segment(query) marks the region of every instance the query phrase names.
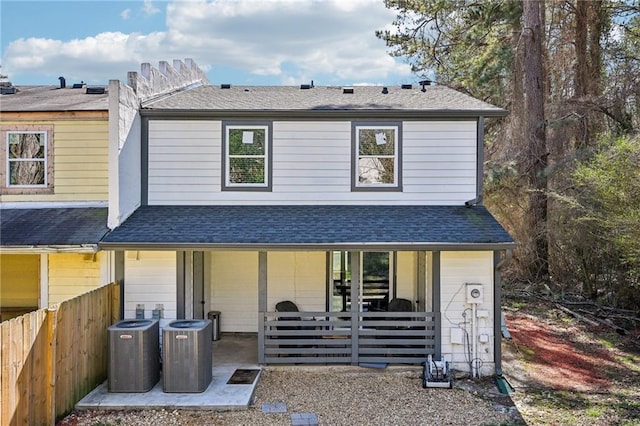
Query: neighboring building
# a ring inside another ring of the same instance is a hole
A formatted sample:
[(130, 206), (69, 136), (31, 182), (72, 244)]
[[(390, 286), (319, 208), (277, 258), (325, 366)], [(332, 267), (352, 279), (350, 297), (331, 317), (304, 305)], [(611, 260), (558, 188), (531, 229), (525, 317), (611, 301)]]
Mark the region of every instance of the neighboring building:
[[(421, 86), (383, 87), (262, 87), (202, 86), (142, 102), (133, 133), (121, 136), (119, 146), (112, 141), (110, 163), (119, 170), (118, 194), (110, 198), (110, 232), (99, 245), (120, 254), (117, 266), (124, 279), (124, 315), (134, 318), (137, 305), (144, 304), (147, 318), (158, 303), (163, 305), (165, 318), (206, 318), (208, 310), (219, 311), (221, 332), (256, 332), (260, 363), (360, 363), (365, 362), (422, 363), (429, 354), (448, 357), (456, 367), (488, 375), (500, 367), (500, 278), (497, 264), (515, 243), (479, 201), (482, 193), (484, 118), (505, 116), (505, 111), (445, 87), (426, 84)], [(278, 302), (293, 301), (302, 314), (276, 312)], [(401, 313), (385, 313), (408, 301)]]
[(62, 77), (58, 86), (4, 86), (0, 100), (0, 128), (1, 132), (0, 165), (0, 308), (3, 320), (30, 310), (55, 304), (110, 281), (109, 253), (98, 250), (98, 242), (107, 231), (108, 194), (108, 94), (104, 87), (88, 87), (82, 83), (67, 86)]
[[(141, 99), (175, 91), (193, 84), (197, 73), (199, 82), (203, 73), (189, 70), (179, 61), (174, 61), (174, 68), (163, 62), (160, 72), (143, 63), (141, 76), (131, 72), (129, 76), (138, 92), (120, 90), (121, 83), (112, 80), (109, 87), (89, 87), (82, 83), (68, 85), (61, 76), (59, 86), (19, 86), (3, 85), (0, 100), (0, 121), (1, 139), (0, 162), (0, 311), (3, 320), (40, 307), (50, 306), (115, 280), (117, 271), (113, 252), (99, 249), (98, 243), (108, 230), (109, 199), (111, 191), (118, 195), (117, 185), (128, 177), (126, 170), (113, 177), (115, 184), (109, 183), (119, 163), (110, 164), (110, 145), (118, 151), (120, 134), (126, 129), (130, 134), (132, 121), (127, 121), (127, 107), (137, 111)], [(139, 175), (139, 163), (124, 165)]]

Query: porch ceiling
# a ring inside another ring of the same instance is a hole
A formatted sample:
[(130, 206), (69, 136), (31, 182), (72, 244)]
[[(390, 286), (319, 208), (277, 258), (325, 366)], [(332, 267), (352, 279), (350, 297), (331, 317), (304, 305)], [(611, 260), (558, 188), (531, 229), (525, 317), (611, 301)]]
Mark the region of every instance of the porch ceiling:
[(325, 205), (261, 206), (144, 206), (135, 211), (122, 225), (111, 232), (100, 242), (100, 247), (106, 249), (273, 249), (306, 250), (334, 249), (453, 250), (486, 250), (510, 248), (514, 243), (511, 237), (483, 206), (468, 207), (460, 206), (330, 206)]
[(108, 208), (54, 208), (0, 209), (0, 246), (79, 246), (92, 244), (96, 245), (108, 231), (107, 222)]

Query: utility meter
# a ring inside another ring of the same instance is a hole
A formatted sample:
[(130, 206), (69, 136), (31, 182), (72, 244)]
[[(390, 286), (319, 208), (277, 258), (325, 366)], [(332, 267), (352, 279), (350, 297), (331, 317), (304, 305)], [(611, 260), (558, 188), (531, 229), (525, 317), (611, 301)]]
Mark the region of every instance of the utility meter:
[(466, 304), (482, 304), (484, 301), (484, 290), (482, 284), (468, 283), (466, 285)]

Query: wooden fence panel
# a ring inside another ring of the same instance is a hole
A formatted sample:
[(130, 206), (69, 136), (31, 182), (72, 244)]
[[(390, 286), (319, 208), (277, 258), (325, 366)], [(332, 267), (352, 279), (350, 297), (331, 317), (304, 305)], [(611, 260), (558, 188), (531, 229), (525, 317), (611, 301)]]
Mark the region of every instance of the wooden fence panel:
[(5, 425), (40, 424), (46, 424), (52, 413), (51, 402), (47, 397), (51, 388), (50, 373), (47, 366), (47, 360), (52, 357), (49, 341), (50, 317), (46, 309), (41, 309), (4, 322), (0, 324), (1, 346), (2, 356), (0, 360), (1, 402), (0, 407), (1, 415), (0, 424)]
[(67, 414), (81, 398), (106, 379), (107, 371), (108, 326), (119, 319), (119, 284), (110, 284), (62, 303), (56, 309), (43, 309), (0, 323), (0, 426), (54, 424), (55, 420)]
[(108, 328), (113, 322), (114, 310), (112, 296), (119, 293), (117, 284), (96, 289), (79, 297), (61, 303), (58, 308), (56, 331), (56, 381), (55, 392), (56, 412), (57, 418), (71, 411), (76, 403), (89, 392), (106, 379), (107, 373), (108, 337)]

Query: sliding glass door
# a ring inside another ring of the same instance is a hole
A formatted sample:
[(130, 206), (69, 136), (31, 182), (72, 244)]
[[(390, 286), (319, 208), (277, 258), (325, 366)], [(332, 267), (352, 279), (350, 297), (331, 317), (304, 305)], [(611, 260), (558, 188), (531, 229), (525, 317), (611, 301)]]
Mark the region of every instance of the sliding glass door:
[[(389, 299), (393, 297), (394, 257), (394, 252), (360, 252), (360, 298), (358, 302), (360, 311), (387, 311)], [(331, 258), (331, 273), (332, 279), (330, 287), (329, 307), (330, 311), (349, 311), (352, 302), (351, 297), (351, 282), (352, 278), (351, 263), (351, 253), (343, 251), (333, 251)]]

